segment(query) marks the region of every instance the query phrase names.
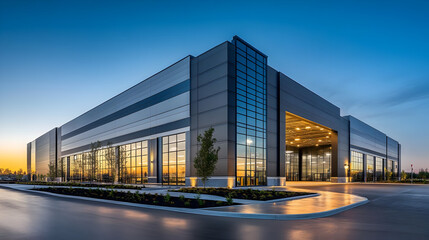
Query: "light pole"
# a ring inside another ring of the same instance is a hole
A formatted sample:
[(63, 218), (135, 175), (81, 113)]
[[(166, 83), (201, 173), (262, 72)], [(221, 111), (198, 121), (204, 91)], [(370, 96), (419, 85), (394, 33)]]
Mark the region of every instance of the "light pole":
[(344, 165), (346, 176), (346, 182), (348, 182), (348, 167), (349, 167), (347, 163), (344, 164)]

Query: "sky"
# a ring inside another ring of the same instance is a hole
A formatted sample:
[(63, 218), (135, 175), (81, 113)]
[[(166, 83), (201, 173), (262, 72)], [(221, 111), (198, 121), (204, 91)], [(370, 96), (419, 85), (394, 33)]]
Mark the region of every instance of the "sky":
[(10, 1), (0, 0), (0, 168), (26, 169), (26, 144), (48, 131), (63, 124), (188, 55), (196, 56), (217, 45), (238, 35), (267, 55), (269, 65), (282, 72), (341, 108), (341, 115), (353, 115), (402, 143), (402, 168), (409, 172), (411, 163), (415, 168), (429, 168), (429, 151), (427, 139), (429, 130), (429, 1), (210, 1)]

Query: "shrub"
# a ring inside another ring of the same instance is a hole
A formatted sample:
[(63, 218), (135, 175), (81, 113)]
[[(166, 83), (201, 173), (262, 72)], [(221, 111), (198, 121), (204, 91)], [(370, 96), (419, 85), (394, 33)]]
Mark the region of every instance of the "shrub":
[(226, 201), (228, 205), (232, 205), (233, 203), (233, 197), (232, 199), (231, 194), (228, 194), (226, 198)]
[(170, 202), (171, 198), (170, 194), (168, 192), (164, 197), (164, 202), (166, 203)]

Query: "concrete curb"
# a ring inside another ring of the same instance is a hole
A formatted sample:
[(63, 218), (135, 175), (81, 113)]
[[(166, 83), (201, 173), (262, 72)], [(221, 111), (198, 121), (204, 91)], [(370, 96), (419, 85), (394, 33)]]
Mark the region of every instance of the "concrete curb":
[[(113, 204), (123, 206), (127, 206), (141, 208), (170, 211), (175, 212), (193, 214), (209, 216), (237, 218), (256, 219), (279, 220), (290, 220), (309, 219), (325, 217), (329, 216), (354, 208), (369, 202), (368, 198), (364, 198), (365, 200), (345, 206), (330, 210), (321, 212), (302, 214), (265, 214), (243, 213), (231, 212), (213, 211), (205, 209), (188, 209), (184, 208), (168, 207), (144, 204), (133, 203), (110, 200), (93, 198), (77, 196), (57, 194), (48, 192), (38, 191), (26, 189), (14, 188), (9, 186), (5, 186), (5, 187), (16, 190), (27, 192), (42, 194), (58, 197), (98, 202)], [(316, 197), (315, 193), (312, 197)]]

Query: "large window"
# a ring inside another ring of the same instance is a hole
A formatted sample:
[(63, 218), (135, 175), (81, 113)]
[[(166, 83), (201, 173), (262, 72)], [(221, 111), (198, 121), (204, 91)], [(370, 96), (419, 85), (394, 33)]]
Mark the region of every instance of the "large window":
[(267, 61), (266, 57), (256, 51), (238, 38), (234, 38), (234, 42), (236, 47), (236, 92), (237, 113), (236, 117), (237, 125), (236, 166), (237, 186), (266, 185), (266, 67)]
[(331, 154), (331, 147), (327, 146), (318, 147), (302, 148), (302, 180), (313, 181), (329, 181), (331, 173), (330, 174)]
[(351, 154), (351, 162), (350, 173), (352, 181), (363, 181), (363, 154), (355, 151), (352, 151)]
[[(86, 181), (113, 182), (116, 178), (119, 182), (126, 183), (139, 184), (147, 182), (148, 176), (148, 141), (141, 141), (137, 142), (118, 146), (118, 157), (114, 147), (98, 149), (95, 160), (91, 158), (91, 152), (86, 152), (70, 156), (70, 181)], [(120, 160), (118, 163), (116, 159)]]
[(382, 181), (383, 179), (383, 159), (378, 157), (376, 157), (376, 162), (375, 171), (376, 175), (375, 178), (376, 176), (376, 181)]
[(366, 178), (367, 182), (373, 182), (374, 180), (374, 156), (368, 155), (366, 155), (367, 167), (367, 173)]
[(286, 161), (286, 180), (289, 181), (299, 181), (299, 154), (298, 150), (287, 150), (285, 155)]
[(185, 185), (185, 176), (186, 154), (186, 136), (185, 132), (180, 134), (167, 136), (162, 138), (162, 150), (163, 154), (162, 159), (162, 180), (163, 184), (172, 185)]

